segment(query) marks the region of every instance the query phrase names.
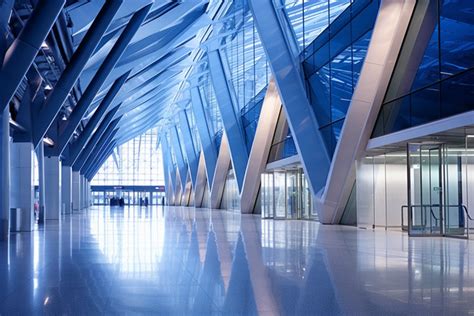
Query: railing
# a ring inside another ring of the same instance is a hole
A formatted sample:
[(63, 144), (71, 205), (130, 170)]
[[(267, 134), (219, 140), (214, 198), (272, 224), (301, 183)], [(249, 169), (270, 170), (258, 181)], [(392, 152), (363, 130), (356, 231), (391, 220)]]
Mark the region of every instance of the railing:
[[(411, 205), (410, 207), (407, 205), (402, 205), (400, 210), (401, 212), (401, 226), (403, 231), (407, 231), (410, 224), (404, 225), (405, 218), (404, 214), (404, 210), (407, 210), (407, 216), (409, 211), (413, 216), (413, 210), (416, 208), (424, 209), (425, 215), (429, 207), (430, 219), (430, 231), (433, 227), (432, 223), (432, 219), (436, 220), (435, 221), (435, 227), (437, 227), (440, 220), (435, 214), (432, 207), (457, 208), (462, 208), (464, 215), (464, 227), (459, 227), (464, 229), (467, 239), (469, 239), (469, 230), (470, 232), (469, 221), (474, 220), (469, 213), (467, 208), (464, 204), (456, 205), (445, 205), (443, 206), (439, 204), (421, 204), (417, 205)], [(427, 217), (421, 219), (424, 221), (424, 227), (427, 223)]]

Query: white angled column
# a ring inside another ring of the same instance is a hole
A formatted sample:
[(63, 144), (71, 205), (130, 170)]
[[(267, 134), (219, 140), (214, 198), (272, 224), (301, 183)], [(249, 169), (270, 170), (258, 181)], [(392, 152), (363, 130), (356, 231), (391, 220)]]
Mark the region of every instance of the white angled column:
[(85, 185), (84, 181), (84, 177), (81, 173), (79, 177), (80, 181), (80, 209), (83, 209), (85, 207), (84, 194), (85, 189), (84, 186)]
[(44, 157), (45, 190), (45, 203), (47, 207), (45, 214), (45, 220), (59, 220), (62, 208), (61, 195), (61, 162), (58, 156), (53, 156), (51, 157)]
[[(416, 1), (410, 0), (394, 0), (392, 1), (382, 1), (381, 5), (363, 67), (349, 107), (335, 152), (333, 157), (329, 174), (323, 196), (316, 200), (320, 222), (328, 224), (335, 224), (339, 222), (344, 210), (345, 202), (348, 198), (355, 179), (355, 161), (363, 156), (377, 119), (378, 114), (391, 79), (397, 61), (410, 24), (417, 24), (419, 19), (411, 19), (416, 6)], [(410, 53), (410, 58), (414, 57)]]
[(265, 171), (265, 169), (277, 125), (281, 109), (281, 102), (277, 88), (273, 78), (269, 84), (262, 107), (254, 139), (251, 150), (243, 183), (241, 195), (241, 213), (253, 213), (256, 204), (260, 185), (261, 174)]
[(226, 178), (228, 174), (231, 163), (231, 156), (228, 142), (226, 133), (224, 133), (222, 137), (221, 143), (214, 173), (213, 180), (211, 188), (210, 197), (211, 208), (216, 209), (220, 208), (221, 203), (224, 191), (225, 184)]
[(39, 198), (38, 202), (39, 212), (38, 217), (39, 217), (38, 221), (39, 225), (44, 223), (44, 219), (45, 213), (47, 209), (45, 201), (45, 181), (44, 158), (44, 145), (43, 140), (40, 140), (38, 145), (36, 149), (37, 160), (38, 164), (38, 188)]
[(73, 171), (72, 174), (72, 210), (75, 211), (79, 211), (80, 209), (80, 175), (78, 171)]
[(72, 211), (72, 167), (63, 165), (62, 167), (61, 174), (61, 198), (63, 207), (63, 212), (66, 214), (70, 214)]
[(21, 208), (21, 215), (20, 220), (21, 222), (20, 231), (33, 231), (34, 215), (34, 201), (33, 164), (33, 157), (34, 149), (32, 143), (12, 143), (11, 150), (11, 183), (10, 200), (12, 208)]

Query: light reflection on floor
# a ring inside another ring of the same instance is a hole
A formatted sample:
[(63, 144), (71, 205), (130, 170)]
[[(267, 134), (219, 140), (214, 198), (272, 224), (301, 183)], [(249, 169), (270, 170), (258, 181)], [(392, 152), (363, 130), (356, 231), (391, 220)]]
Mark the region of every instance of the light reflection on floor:
[(40, 313), (63, 314), (142, 313), (207, 315), (212, 314), (281, 314), (292, 315), (315, 314), (325, 315), (348, 314), (466, 314), (474, 312), (474, 258), (472, 241), (436, 238), (410, 238), (398, 231), (372, 231), (340, 226), (325, 226), (309, 221), (284, 221), (262, 220), (257, 216), (237, 214), (223, 211), (195, 210), (191, 208), (132, 207), (126, 208), (97, 207), (71, 216), (65, 216), (62, 222), (49, 222), (37, 232), (12, 235), (9, 243), (0, 243), (0, 314), (23, 314)]

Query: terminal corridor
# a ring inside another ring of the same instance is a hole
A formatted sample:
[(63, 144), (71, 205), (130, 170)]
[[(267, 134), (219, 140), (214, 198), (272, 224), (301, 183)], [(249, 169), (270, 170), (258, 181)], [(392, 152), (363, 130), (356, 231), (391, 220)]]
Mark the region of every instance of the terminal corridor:
[(357, 314), (378, 315), (427, 314), (468, 314), (474, 311), (472, 302), (474, 283), (474, 247), (465, 240), (441, 238), (410, 238), (400, 231), (366, 230), (342, 226), (326, 226), (312, 221), (266, 220), (254, 215), (241, 215), (232, 212), (175, 207), (115, 207), (101, 206), (65, 217), (61, 224), (53, 222), (32, 233), (13, 234), (9, 243), (0, 244), (0, 314), (132, 314), (155, 313), (165, 315), (195, 314), (200, 315), (232, 314), (251, 315)]

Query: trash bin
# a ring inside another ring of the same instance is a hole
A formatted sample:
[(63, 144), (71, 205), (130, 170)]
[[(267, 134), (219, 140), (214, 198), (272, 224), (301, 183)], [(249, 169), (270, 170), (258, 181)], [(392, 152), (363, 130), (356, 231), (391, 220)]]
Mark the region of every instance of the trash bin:
[(13, 232), (17, 232), (21, 231), (21, 226), (22, 222), (21, 215), (21, 208), (11, 208), (10, 211), (10, 231)]

